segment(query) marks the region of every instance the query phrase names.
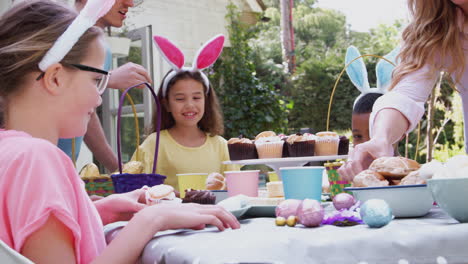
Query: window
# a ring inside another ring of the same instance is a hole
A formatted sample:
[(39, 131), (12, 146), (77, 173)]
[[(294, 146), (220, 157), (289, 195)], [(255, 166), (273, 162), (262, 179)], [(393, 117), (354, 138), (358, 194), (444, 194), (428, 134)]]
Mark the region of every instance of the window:
[[(152, 33), (151, 25), (128, 32), (127, 36), (131, 41), (129, 55), (124, 57), (113, 56), (113, 61), (114, 69), (128, 62), (132, 62), (141, 65), (147, 69), (151, 77), (154, 77), (153, 68), (152, 41), (151, 39)], [(120, 97), (123, 92), (112, 89), (108, 89), (103, 96), (102, 113), (101, 112), (102, 123), (107, 139), (116, 154), (117, 152), (117, 114)], [(134, 117), (132, 109), (127, 98), (122, 109), (121, 130), (121, 140), (122, 162), (127, 162), (133, 154), (136, 148), (136, 130)], [(142, 90), (138, 89), (132, 89), (129, 93), (134, 101), (140, 128), (138, 132), (140, 139), (140, 143), (143, 141), (145, 133), (151, 128), (151, 122), (153, 98), (149, 90), (146, 88)]]

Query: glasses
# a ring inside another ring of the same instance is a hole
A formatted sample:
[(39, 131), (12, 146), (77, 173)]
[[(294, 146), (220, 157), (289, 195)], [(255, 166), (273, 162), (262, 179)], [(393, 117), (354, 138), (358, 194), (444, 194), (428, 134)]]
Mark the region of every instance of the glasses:
[[(99, 95), (102, 95), (106, 89), (111, 75), (111, 72), (109, 72), (89, 66), (84, 65), (80, 64), (73, 64), (63, 63), (62, 61), (62, 64), (73, 67), (79, 70), (98, 73), (103, 75), (96, 79), (96, 85)], [(45, 74), (44, 72), (40, 74), (36, 80), (40, 80)]]

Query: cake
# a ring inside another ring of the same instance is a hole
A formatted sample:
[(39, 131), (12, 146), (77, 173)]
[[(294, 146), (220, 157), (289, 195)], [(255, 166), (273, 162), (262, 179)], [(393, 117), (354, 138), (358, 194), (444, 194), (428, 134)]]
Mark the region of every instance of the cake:
[(311, 134), (308, 133), (303, 135), (301, 134), (290, 135), (286, 140), (289, 154), (290, 157), (295, 157), (314, 156), (315, 150), (315, 136)]
[(176, 197), (173, 186), (168, 185), (160, 184), (162, 185), (157, 185), (150, 188), (146, 186), (142, 188), (146, 190), (145, 194), (146, 200), (147, 205), (152, 205), (164, 202), (181, 202), (181, 199)]
[(275, 182), (270, 182), (266, 183), (267, 191), (267, 196), (271, 198), (272, 197), (284, 197), (283, 183), (280, 181), (273, 181)]
[(238, 138), (232, 138), (227, 141), (230, 158), (231, 160), (235, 160), (254, 159), (258, 158), (257, 150), (256, 149), (255, 145), (251, 139), (245, 138), (240, 137)]
[(349, 151), (349, 139), (345, 136), (339, 136), (339, 142), (338, 151), (338, 155), (347, 155)]
[(318, 156), (323, 156), (338, 155), (339, 137), (335, 132), (331, 132), (328, 131), (324, 132), (320, 132), (316, 134), (315, 155)]
[(283, 198), (285, 197), (277, 197), (273, 198), (263, 197), (248, 197), (248, 204), (251, 206), (276, 206), (286, 199)]
[(216, 198), (214, 194), (209, 191), (205, 190), (198, 190), (188, 189), (186, 190), (185, 191), (185, 196), (183, 199), (183, 203), (189, 203), (208, 204), (215, 204)]
[(218, 173), (215, 172), (208, 175), (206, 181), (206, 189), (209, 190), (225, 190), (226, 188), (226, 186), (225, 177), (219, 173)]
[(266, 131), (257, 135), (255, 139), (255, 146), (256, 146), (259, 158), (281, 158), (283, 153), (283, 149), (284, 141), (279, 138), (274, 132), (270, 131)]

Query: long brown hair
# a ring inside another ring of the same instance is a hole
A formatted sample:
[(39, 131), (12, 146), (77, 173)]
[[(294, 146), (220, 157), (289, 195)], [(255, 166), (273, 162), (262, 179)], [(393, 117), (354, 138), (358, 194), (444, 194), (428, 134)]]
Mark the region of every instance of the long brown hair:
[[(25, 80), (25, 76), (32, 72), (40, 72), (38, 65), (46, 53), (76, 17), (77, 13), (66, 6), (47, 0), (35, 0), (31, 1), (24, 1), (17, 4), (0, 17), (0, 79), (2, 83), (0, 86), (0, 96), (4, 98), (3, 102), (8, 105), (8, 97), (12, 94), (20, 92)], [(85, 57), (92, 41), (102, 35), (102, 30), (96, 27), (91, 27), (81, 36), (79, 40), (61, 62), (65, 64), (80, 63)], [(8, 108), (4, 106), (4, 111)]]
[[(425, 65), (430, 65), (430, 70), (429, 75), (433, 77), (436, 72), (443, 70), (455, 76), (455, 83), (460, 80), (465, 68), (465, 57), (463, 52), (461, 35), (457, 19), (457, 6), (449, 0), (408, 0), (408, 6), (413, 19), (403, 32), (402, 36), (403, 40), (403, 44), (399, 55), (400, 63), (395, 69), (393, 73), (392, 83), (390, 89), (393, 89), (395, 86), (404, 76), (421, 68)], [(451, 65), (444, 65), (447, 57), (451, 61)]]
[[(198, 82), (203, 85), (204, 89), (205, 103), (205, 111), (201, 120), (199, 121), (198, 126), (203, 132), (207, 133), (211, 136), (222, 135), (224, 131), (223, 117), (217, 96), (213, 88), (211, 86), (207, 95), (206, 92), (207, 88), (200, 73), (201, 72), (182, 71), (176, 74), (167, 85), (167, 90), (165, 98), (162, 93), (162, 85), (170, 72), (173, 71), (169, 71), (161, 82), (161, 85), (159, 89), (158, 96), (159, 101), (164, 103), (168, 101), (168, 95), (171, 88), (177, 81), (191, 79)], [(161, 113), (161, 130), (171, 128), (175, 125), (175, 121), (171, 113), (167, 111), (166, 107), (162, 106)], [(157, 111), (154, 106), (153, 117), (153, 123), (152, 132), (156, 131)]]

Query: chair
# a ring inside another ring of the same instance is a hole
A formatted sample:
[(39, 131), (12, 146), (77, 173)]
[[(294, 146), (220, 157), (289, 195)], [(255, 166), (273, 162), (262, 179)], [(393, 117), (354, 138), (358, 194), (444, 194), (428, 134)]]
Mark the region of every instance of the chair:
[(33, 262), (28, 259), (17, 252), (11, 248), (2, 241), (0, 239), (0, 263), (5, 264), (33, 264)]

